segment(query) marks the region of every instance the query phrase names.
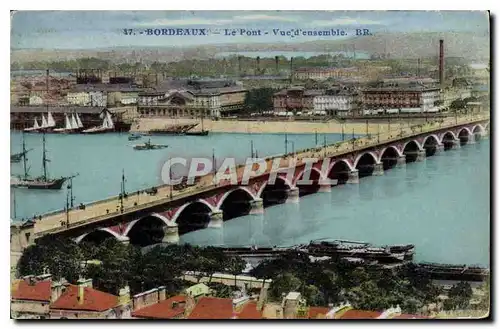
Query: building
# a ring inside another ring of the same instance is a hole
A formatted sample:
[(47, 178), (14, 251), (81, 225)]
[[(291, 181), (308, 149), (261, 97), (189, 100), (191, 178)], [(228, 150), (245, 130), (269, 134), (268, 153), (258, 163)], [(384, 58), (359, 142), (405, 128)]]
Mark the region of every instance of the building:
[(138, 101), (138, 111), (140, 115), (145, 116), (178, 117), (219, 117), (236, 113), (243, 108), (247, 90), (238, 83), (234, 81), (226, 80), (168, 80), (159, 85), (155, 90), (140, 93)]
[(376, 87), (370, 87), (362, 89), (361, 104), (362, 109), (366, 111), (379, 111), (390, 113), (394, 112), (397, 113), (434, 112), (438, 110), (440, 98), (440, 87), (424, 86), (420, 84), (411, 84), (405, 85), (393, 84), (388, 86), (384, 85)]
[(35, 95), (29, 97), (29, 105), (31, 106), (42, 105), (44, 102), (42, 97)]
[(72, 105), (85, 106), (89, 106), (90, 102), (90, 96), (88, 92), (69, 92), (66, 97), (66, 101), (70, 104)]
[(340, 87), (324, 90), (308, 90), (303, 87), (292, 87), (280, 91), (274, 94), (273, 98), (274, 110), (275, 114), (282, 115), (291, 112), (298, 114), (329, 115), (337, 115), (344, 116), (357, 109), (358, 103), (358, 94), (354, 88)]
[(14, 280), (11, 287), (11, 317), (17, 319), (44, 319), (49, 317), (50, 310), (49, 309), (51, 301), (56, 297), (52, 295), (52, 281), (50, 275), (40, 276), (36, 277), (32, 275), (30, 276), (26, 276), (21, 279)]
[(50, 304), (50, 318), (63, 319), (105, 319), (130, 318), (130, 312), (131, 312), (129, 291), (128, 287), (121, 290), (119, 296), (114, 295), (94, 289), (92, 286), (92, 280), (80, 279), (76, 285), (65, 285), (63, 288), (59, 298)]
[(325, 67), (309, 67), (305, 68), (299, 68), (294, 71), (294, 78), (300, 80), (310, 80), (308, 79), (317, 80), (326, 80), (332, 78), (337, 79), (348, 78), (353, 77), (358, 75), (358, 68), (353, 67), (349, 68)]

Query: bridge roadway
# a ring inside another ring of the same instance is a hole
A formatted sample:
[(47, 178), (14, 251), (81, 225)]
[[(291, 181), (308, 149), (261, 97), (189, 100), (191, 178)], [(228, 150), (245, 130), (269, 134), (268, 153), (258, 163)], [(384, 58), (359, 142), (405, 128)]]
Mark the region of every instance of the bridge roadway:
[[(213, 183), (213, 172), (202, 177), (196, 185), (189, 186), (182, 190), (171, 190), (170, 186), (166, 185), (157, 186), (157, 193), (153, 196), (143, 192), (131, 192), (123, 201), (123, 212), (120, 211), (120, 198), (116, 196), (87, 204), (84, 210), (80, 209), (71, 209), (68, 213), (63, 210), (45, 214), (35, 220), (34, 231), (35, 238), (50, 233), (59, 233), (66, 230), (106, 221), (121, 216), (165, 204), (217, 188)], [(370, 139), (366, 137), (332, 144), (325, 147), (313, 148), (295, 152), (295, 157), (297, 161), (297, 167), (304, 163), (301, 159), (317, 157), (321, 158), (328, 157), (335, 157), (373, 147), (382, 145), (426, 133), (453, 127), (489, 120), (489, 113), (480, 115), (472, 115), (444, 118), (442, 122), (430, 122), (424, 125), (410, 126), (395, 125), (389, 132), (381, 133), (378, 137), (374, 136)], [(265, 158), (268, 166), (265, 173), (269, 173), (274, 157)], [(238, 182), (242, 176), (243, 166), (239, 166), (237, 170)], [(287, 166), (288, 159), (284, 157), (281, 161), (281, 166)]]

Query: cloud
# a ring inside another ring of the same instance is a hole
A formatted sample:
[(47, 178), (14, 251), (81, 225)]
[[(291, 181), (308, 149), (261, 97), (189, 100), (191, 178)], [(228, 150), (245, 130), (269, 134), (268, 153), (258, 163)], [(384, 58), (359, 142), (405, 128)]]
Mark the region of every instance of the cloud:
[(343, 17), (339, 18), (330, 20), (315, 20), (310, 23), (311, 25), (320, 26), (327, 26), (350, 25), (359, 25), (357, 26), (366, 25), (384, 25), (384, 23), (380, 21), (376, 21), (367, 19), (359, 19), (347, 17)]
[(272, 15), (256, 14), (251, 15), (243, 15), (220, 19), (216, 18), (197, 18), (175, 19), (168, 19), (164, 18), (158, 19), (151, 21), (142, 22), (138, 22), (134, 25), (139, 26), (177, 26), (200, 25), (221, 25), (239, 23), (243, 21), (269, 21), (292, 22), (297, 22), (299, 19), (295, 17), (285, 16)]
[(186, 19), (158, 19), (151, 21), (143, 22), (139, 22), (135, 24), (138, 26), (177, 26), (198, 25), (220, 25), (229, 24), (234, 21), (231, 19), (215, 19), (193, 18), (188, 18)]
[(242, 20), (253, 21), (275, 21), (292, 22), (296, 22), (298, 19), (295, 17), (286, 16), (266, 15), (260, 14), (256, 14), (254, 15), (236, 16), (234, 17), (234, 21)]

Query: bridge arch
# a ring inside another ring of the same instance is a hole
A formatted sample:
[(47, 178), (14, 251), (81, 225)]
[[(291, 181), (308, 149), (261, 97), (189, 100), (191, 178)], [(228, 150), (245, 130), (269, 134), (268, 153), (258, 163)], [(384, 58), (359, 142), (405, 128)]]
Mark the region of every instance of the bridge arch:
[(238, 186), (237, 188), (227, 191), (221, 198), (218, 203), (217, 208), (223, 211), (223, 221), (229, 220), (236, 217), (244, 216), (249, 214), (252, 206), (252, 202), (257, 199), (252, 192), (246, 187), (242, 186)]
[(397, 154), (398, 156), (402, 156), (403, 155), (402, 151), (396, 146), (394, 145), (390, 145), (388, 146), (383, 148), (379, 153), (380, 154), (378, 160), (378, 162), (381, 162), (382, 160), (383, 155), (385, 151), (389, 149), (393, 149)]
[(354, 163), (355, 168), (358, 170), (358, 177), (361, 178), (368, 176), (371, 176), (373, 172), (378, 159), (378, 156), (372, 152), (364, 152), (358, 156)]
[[(310, 169), (304, 169), (298, 174), (294, 180), (294, 187), (299, 188), (299, 196), (302, 196), (310, 194), (315, 193), (319, 190), (320, 186), (320, 182), (324, 177), (323, 173), (318, 169), (314, 167)], [(312, 181), (312, 185), (305, 182), (302, 183), (302, 179), (307, 171), (311, 171), (307, 180)]]
[(156, 218), (162, 221), (166, 226), (169, 226), (176, 225), (166, 217), (160, 214), (156, 213), (152, 213), (132, 221), (129, 223), (123, 234), (124, 236), (128, 236), (128, 234), (130, 231), (134, 226), (138, 222), (143, 219), (147, 217), (151, 217)]
[(330, 164), (330, 166), (328, 172), (328, 178), (333, 180), (336, 179), (337, 181), (337, 185), (341, 185), (346, 183), (348, 181), (350, 172), (354, 170), (354, 168), (350, 163), (350, 162), (345, 159), (339, 159)]
[(293, 186), (285, 177), (278, 175), (276, 180), (273, 185), (266, 181), (259, 190), (257, 196), (263, 200), (263, 206), (265, 207), (270, 206), (276, 204), (284, 203), (288, 197), (288, 192)]
[(418, 148), (418, 150), (422, 150), (423, 149), (422, 145), (417, 141), (419, 140), (414, 139), (409, 141), (406, 141), (402, 148), (403, 155), (405, 148), (409, 145), (407, 144), (414, 143), (415, 143), (415, 144)]
[(480, 124), (476, 124), (476, 125), (472, 127), (471, 131), (474, 133), (482, 133), (487, 129), (484, 127)]
[(380, 162), (381, 162), (383, 166), (384, 171), (392, 168), (396, 166), (398, 162), (398, 158), (402, 156), (403, 155), (397, 147), (393, 145), (392, 145), (383, 149), (380, 153), (379, 163)]
[(234, 192), (237, 190), (241, 190), (245, 192), (249, 196), (253, 199), (255, 199), (256, 198), (252, 192), (245, 186), (239, 186), (234, 189), (228, 191), (224, 193), (224, 194), (220, 199), (217, 204), (216, 208), (219, 209), (220, 209), (225, 200)]
[(468, 143), (470, 139), (474, 136), (471, 130), (467, 127), (462, 127), (458, 132), (458, 138), (460, 142), (461, 145), (464, 145)]
[(418, 141), (416, 140), (410, 140), (404, 144), (403, 150), (403, 154), (404, 154), (406, 159), (406, 163), (409, 163), (417, 161), (419, 152), (423, 151), (422, 150), (422, 147)]
[(444, 132), (441, 137), (441, 143), (443, 143), (444, 145), (445, 140), (445, 136), (448, 139), (458, 140), (457, 139), (456, 133), (450, 130), (445, 132)]
[(99, 228), (89, 232), (81, 235), (75, 239), (75, 243), (79, 243), (83, 241), (92, 241), (98, 244), (102, 242), (107, 238), (113, 237), (114, 238), (118, 240), (121, 240), (122, 236), (121, 236), (116, 232), (108, 228)]
[(378, 160), (378, 157), (374, 152), (370, 151), (366, 152), (364, 152), (360, 154), (359, 153), (356, 159), (355, 158), (354, 165), (352, 165), (356, 168), (358, 164), (362, 157), (368, 154), (369, 156), (370, 154), (376, 164)]
[(439, 141), (439, 137), (436, 135), (432, 134), (425, 137), (422, 143), (424, 149), (426, 153), (426, 157), (433, 156), (436, 152), (440, 143)]

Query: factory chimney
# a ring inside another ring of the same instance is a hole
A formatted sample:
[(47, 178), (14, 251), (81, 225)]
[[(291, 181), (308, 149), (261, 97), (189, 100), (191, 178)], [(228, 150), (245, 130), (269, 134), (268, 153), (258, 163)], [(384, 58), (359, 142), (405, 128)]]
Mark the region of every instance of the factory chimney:
[(257, 75), (260, 75), (260, 58), (258, 55), (256, 59), (257, 71)]
[(277, 56), (275, 56), (275, 66), (276, 74), (280, 73), (279, 72), (279, 57)]
[(441, 39), (439, 41), (439, 82), (441, 86), (442, 87), (443, 87), (444, 81), (444, 41), (445, 40)]
[(293, 83), (293, 57), (291, 57), (290, 60), (290, 83)]

